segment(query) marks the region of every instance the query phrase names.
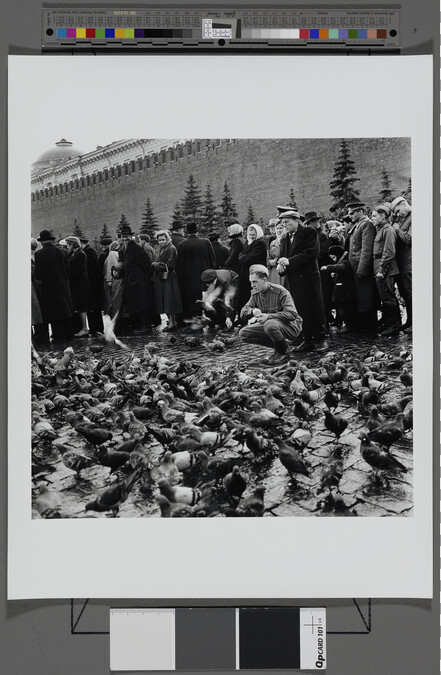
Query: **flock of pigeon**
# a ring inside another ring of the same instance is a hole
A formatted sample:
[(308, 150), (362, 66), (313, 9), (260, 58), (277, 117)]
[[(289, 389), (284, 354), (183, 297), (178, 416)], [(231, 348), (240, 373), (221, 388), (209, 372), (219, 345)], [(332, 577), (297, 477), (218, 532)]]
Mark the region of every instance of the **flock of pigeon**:
[[(291, 499), (307, 494), (317, 502), (313, 515), (357, 516), (357, 509), (347, 503), (339, 488), (354, 447), (344, 441), (350, 433), (358, 435), (359, 453), (372, 485), (387, 485), (411, 469), (412, 452), (397, 458), (394, 445), (412, 437), (413, 417), (411, 351), (398, 348), (387, 353), (374, 346), (360, 359), (330, 352), (315, 363), (293, 359), (283, 366), (273, 368), (236, 364), (208, 367), (205, 362), (161, 356), (159, 344), (147, 343), (141, 356), (129, 351), (105, 350), (97, 341), (78, 354), (70, 346), (61, 354), (32, 352), (32, 438), (33, 516), (43, 518), (116, 516), (124, 502), (150, 506), (144, 515), (171, 517), (260, 517), (273, 514), (266, 500), (265, 477), (272, 471), (282, 475)], [(325, 438), (319, 460), (311, 451), (317, 431)], [(221, 351), (222, 338), (217, 336), (209, 348), (212, 352)], [(53, 480), (62, 467), (64, 479)], [(67, 497), (76, 494), (75, 508)]]

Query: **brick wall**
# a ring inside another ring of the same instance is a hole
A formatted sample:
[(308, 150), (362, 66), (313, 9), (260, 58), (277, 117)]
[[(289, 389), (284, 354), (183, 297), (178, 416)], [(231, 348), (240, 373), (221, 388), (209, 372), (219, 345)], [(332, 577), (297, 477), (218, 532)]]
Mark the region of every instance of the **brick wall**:
[[(262, 218), (266, 222), (275, 215), (275, 205), (287, 203), (290, 186), (294, 187), (297, 204), (301, 210), (323, 210), (327, 215), (330, 203), (329, 186), (339, 148), (339, 139), (266, 139), (262, 140), (240, 140), (207, 149), (202, 142), (203, 150), (163, 164), (125, 176), (32, 203), (32, 235), (37, 235), (43, 229), (52, 229), (56, 237), (71, 234), (75, 218), (85, 234), (91, 239), (99, 236), (104, 222), (113, 236), (122, 211), (126, 215), (134, 230), (139, 228), (145, 200), (149, 196), (161, 227), (168, 227), (174, 203), (182, 198), (189, 173), (193, 173), (203, 193), (207, 182), (211, 184), (216, 203), (220, 202), (224, 181), (227, 180), (239, 211), (239, 221), (246, 219), (248, 204), (252, 203), (256, 219)], [(393, 188), (398, 194), (406, 188), (411, 172), (410, 139), (349, 139), (351, 157), (355, 163), (359, 182), (360, 198), (372, 207), (376, 204), (381, 187), (380, 174), (382, 167), (388, 171)]]

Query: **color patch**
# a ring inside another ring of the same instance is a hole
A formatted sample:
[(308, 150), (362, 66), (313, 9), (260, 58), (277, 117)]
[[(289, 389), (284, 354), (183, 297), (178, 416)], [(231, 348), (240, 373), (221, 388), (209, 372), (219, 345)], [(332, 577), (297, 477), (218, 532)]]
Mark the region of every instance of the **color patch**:
[(348, 38), (351, 39), (356, 39), (358, 36), (358, 30), (356, 29), (349, 29), (348, 32)]
[(79, 40), (80, 39), (86, 38), (86, 29), (84, 28), (77, 28), (76, 31), (76, 36)]
[(300, 29), (300, 39), (308, 39), (309, 37), (309, 29)]
[(106, 28), (105, 31), (105, 38), (114, 38), (115, 36), (115, 31), (114, 29), (110, 29)]
[(300, 621), (299, 608), (239, 608), (239, 669), (300, 669), (300, 648), (299, 639)]
[(361, 39), (366, 39), (367, 37), (367, 30), (363, 29), (358, 29), (358, 38)]
[(135, 29), (134, 31), (134, 35), (135, 39), (138, 38), (144, 38), (144, 29)]
[(327, 29), (320, 29), (319, 32), (319, 38), (322, 39), (328, 39), (329, 35), (329, 30)]
[(124, 36), (127, 40), (128, 39), (134, 38), (134, 29), (124, 29)]
[(368, 29), (367, 31), (367, 35), (368, 39), (376, 39), (377, 37), (377, 30), (375, 29)]
[(235, 608), (203, 608), (191, 609), (177, 608), (176, 613), (176, 621), (175, 625), (176, 639), (175, 651), (176, 655), (176, 670), (234, 670), (236, 662), (236, 637)]
[(339, 33), (338, 29), (330, 29), (329, 32), (329, 39), (338, 39), (339, 37)]
[(124, 38), (124, 29), (115, 29), (115, 38), (120, 38), (118, 39)]
[(340, 39), (347, 39), (348, 37), (348, 30), (346, 29), (339, 29), (338, 31), (338, 35)]
[(383, 29), (378, 29), (377, 32), (377, 38), (382, 39), (383, 39), (387, 38), (387, 30)]
[(57, 34), (56, 32), (57, 38), (66, 38), (67, 36), (66, 29), (64, 28), (57, 28)]
[(105, 29), (101, 28), (95, 30), (95, 37), (98, 38), (105, 38)]
[(148, 611), (122, 610), (112, 610), (110, 614), (110, 670), (157, 670), (175, 670), (175, 609), (157, 609)]
[(66, 29), (66, 37), (69, 38), (76, 38), (76, 29), (68, 29), (70, 28)]
[(318, 39), (319, 37), (319, 32), (321, 32), (317, 29), (311, 29), (310, 32), (310, 39)]
[(91, 28), (87, 28), (86, 31), (86, 38), (91, 38), (91, 39), (95, 38), (95, 29)]

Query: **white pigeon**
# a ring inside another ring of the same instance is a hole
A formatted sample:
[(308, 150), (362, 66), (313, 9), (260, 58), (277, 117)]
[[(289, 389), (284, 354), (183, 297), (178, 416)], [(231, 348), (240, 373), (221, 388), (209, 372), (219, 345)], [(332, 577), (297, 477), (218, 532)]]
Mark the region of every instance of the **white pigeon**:
[(106, 343), (114, 344), (124, 350), (129, 350), (129, 347), (119, 340), (116, 336), (114, 330), (115, 324), (117, 319), (118, 313), (112, 318), (106, 314), (103, 315), (104, 335), (100, 334)]

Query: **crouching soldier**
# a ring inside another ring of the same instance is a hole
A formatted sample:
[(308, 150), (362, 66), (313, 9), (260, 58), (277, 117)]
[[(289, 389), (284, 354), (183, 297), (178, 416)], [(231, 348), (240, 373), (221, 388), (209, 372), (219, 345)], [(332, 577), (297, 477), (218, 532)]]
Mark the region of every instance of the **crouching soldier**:
[(302, 327), (302, 320), (296, 309), (293, 299), (289, 291), (280, 285), (273, 284), (268, 281), (269, 271), (264, 265), (251, 265), (250, 270), (251, 297), (242, 309), (241, 318), (249, 324), (240, 330), (239, 335), (244, 342), (258, 344), (274, 348), (274, 354), (261, 362), (267, 365), (277, 365), (288, 361), (289, 357), (287, 340), (295, 340), (300, 334)]

